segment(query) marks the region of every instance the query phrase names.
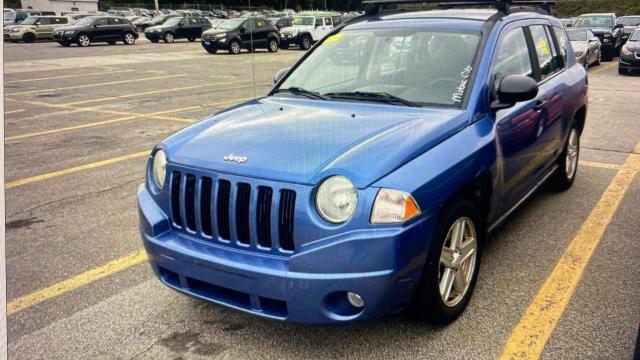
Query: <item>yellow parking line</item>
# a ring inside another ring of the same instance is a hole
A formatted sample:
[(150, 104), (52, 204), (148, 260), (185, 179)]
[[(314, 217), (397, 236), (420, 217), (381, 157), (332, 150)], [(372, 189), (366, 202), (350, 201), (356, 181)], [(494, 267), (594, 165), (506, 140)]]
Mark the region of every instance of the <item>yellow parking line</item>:
[(605, 71), (612, 68), (613, 67), (619, 65), (615, 62), (613, 62), (611, 63), (606, 65), (602, 65), (596, 69), (591, 71), (590, 70), (590, 74), (597, 74)]
[[(191, 90), (201, 88), (220, 86), (225, 85), (249, 82), (252, 80), (240, 80), (231, 82), (203, 84), (187, 86), (165, 89), (155, 90), (115, 96), (67, 103), (61, 104), (68, 106), (83, 105), (83, 104), (107, 101), (123, 99), (148, 95), (157, 95), (157, 94), (173, 92), (184, 90)], [(252, 87), (253, 83), (244, 85), (218, 89), (216, 91), (232, 90)], [(268, 85), (271, 83), (257, 83), (256, 86), (263, 86)]]
[(515, 327), (505, 345), (499, 359), (538, 359), (542, 352), (558, 321), (570, 300), (595, 249), (612, 219), (635, 175), (640, 169), (640, 145), (639, 143), (633, 153), (629, 155), (580, 229), (571, 242)]
[(6, 189), (9, 189), (28, 184), (62, 176), (86, 170), (97, 168), (132, 159), (149, 156), (150, 152), (147, 150), (113, 158), (65, 169), (47, 173), (26, 178), (8, 182), (6, 184)]
[(5, 115), (17, 113), (26, 111), (24, 110), (26, 109), (16, 109), (18, 110), (14, 110), (6, 111), (4, 113)]
[(599, 168), (607, 169), (618, 170), (620, 169), (621, 165), (608, 163), (594, 162), (590, 161), (580, 160), (579, 163), (580, 165), (585, 166)]
[(147, 260), (147, 256), (145, 250), (139, 250), (100, 266), (92, 269), (78, 275), (34, 292), (19, 298), (12, 300), (7, 303), (7, 315), (12, 315), (29, 307), (71, 291), (83, 286), (119, 272), (141, 263)]
[(54, 88), (44, 89), (40, 89), (28, 91), (10, 93), (4, 94), (7, 96), (25, 95), (32, 94), (55, 91), (86, 88), (91, 87), (113, 85), (137, 82), (164, 79), (183, 77), (188, 76), (185, 74), (179, 74), (177, 75), (167, 75), (144, 78), (122, 80), (109, 82), (98, 83), (94, 83)]
[(76, 77), (84, 77), (104, 75), (129, 72), (135, 71), (132, 69), (128, 69), (126, 70), (107, 71), (92, 73), (86, 73), (66, 75), (38, 78), (23, 79), (17, 80), (13, 80), (5, 81), (5, 83), (17, 83), (30, 82), (47, 80), (60, 79)]

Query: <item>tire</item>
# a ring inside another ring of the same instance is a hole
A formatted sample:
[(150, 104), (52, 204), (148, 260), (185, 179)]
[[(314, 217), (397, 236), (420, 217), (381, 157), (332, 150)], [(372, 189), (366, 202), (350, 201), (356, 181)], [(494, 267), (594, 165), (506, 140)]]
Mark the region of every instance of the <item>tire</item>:
[(90, 46), (91, 42), (89, 36), (85, 34), (80, 34), (77, 38), (77, 42), (78, 46), (82, 47), (86, 47)]
[(26, 43), (31, 43), (35, 41), (36, 39), (35, 35), (31, 33), (28, 32), (23, 35), (22, 40)]
[(602, 51), (600, 51), (599, 50), (598, 55), (596, 62), (594, 62), (594, 66), (599, 66), (601, 64), (602, 58)]
[(301, 40), (299, 45), (302, 50), (306, 50), (305, 51), (310, 49), (312, 45), (312, 40), (310, 36), (305, 34)]
[(589, 68), (589, 57), (587, 56), (586, 55), (585, 60), (583, 66), (585, 69), (586, 70), (590, 69)]
[(549, 183), (552, 190), (559, 192), (567, 190), (572, 186), (577, 173), (578, 167), (580, 144), (580, 135), (576, 127), (572, 127), (562, 152), (556, 162), (558, 167), (552, 176)]
[(212, 49), (206, 48), (204, 49), (210, 54), (215, 54), (217, 53), (217, 49), (213, 48)]
[(229, 45), (229, 53), (232, 54), (236, 55), (240, 54), (241, 50), (241, 46), (239, 42), (236, 40), (232, 40)]
[(68, 47), (72, 44), (65, 42), (58, 42), (61, 46), (66, 47)]
[(134, 45), (136, 40), (134, 34), (130, 32), (126, 32), (123, 36), (123, 41), (125, 45)]
[(173, 34), (174, 33), (168, 32), (164, 35), (163, 39), (165, 43), (173, 43), (175, 40), (175, 38)]
[[(445, 206), (440, 215), (428, 254), (423, 272), (414, 294), (411, 305), (411, 309), (418, 319), (425, 322), (438, 325), (446, 325), (457, 319), (467, 306), (473, 292), (477, 278), (480, 263), (481, 247), (484, 240), (484, 222), (476, 205), (467, 198), (460, 197), (453, 200)], [(462, 236), (454, 236), (460, 233), (460, 226), (463, 226)]]
[(274, 38), (270, 38), (272, 39), (269, 39), (267, 44), (267, 48), (269, 52), (274, 53), (278, 51), (279, 47), (278, 41)]
[(193, 37), (189, 37), (188, 40), (189, 42), (193, 42), (197, 39)]

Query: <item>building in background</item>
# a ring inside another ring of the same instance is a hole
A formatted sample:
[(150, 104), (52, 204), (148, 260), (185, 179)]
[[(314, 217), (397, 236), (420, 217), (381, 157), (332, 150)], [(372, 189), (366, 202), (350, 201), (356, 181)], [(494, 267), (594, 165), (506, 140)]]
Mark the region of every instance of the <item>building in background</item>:
[(98, 0), (21, 0), (22, 8), (25, 9), (29, 9), (45, 11), (55, 11), (57, 15), (63, 12), (68, 12), (72, 11), (79, 12), (94, 12), (98, 11)]

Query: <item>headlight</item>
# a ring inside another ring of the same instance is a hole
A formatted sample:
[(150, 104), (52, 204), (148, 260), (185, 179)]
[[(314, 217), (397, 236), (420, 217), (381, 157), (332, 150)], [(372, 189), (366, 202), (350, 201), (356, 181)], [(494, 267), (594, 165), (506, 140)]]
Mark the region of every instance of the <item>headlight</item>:
[(371, 224), (379, 224), (402, 223), (420, 214), (421, 211), (411, 194), (397, 190), (382, 188), (378, 193), (375, 200), (371, 217)]
[(612, 36), (612, 34), (610, 33), (605, 33), (604, 36), (606, 38), (611, 38)]
[(216, 38), (221, 39), (221, 38), (225, 38), (227, 35), (226, 31), (225, 33), (223, 33), (215, 34)]
[(64, 31), (64, 35), (73, 35), (74, 33), (74, 31), (72, 30), (70, 31)]
[(342, 223), (351, 218), (355, 211), (357, 206), (357, 190), (350, 180), (343, 176), (333, 176), (323, 181), (316, 194), (316, 206), (319, 213), (326, 221), (333, 223)]
[(13, 28), (12, 27), (11, 32), (19, 32), (20, 30), (20, 28)]
[(621, 54), (626, 55), (628, 56), (634, 54), (630, 51), (625, 47), (624, 46), (621, 50)]
[(162, 150), (158, 150), (154, 155), (153, 159), (152, 168), (152, 175), (154, 184), (159, 190), (163, 189), (165, 179), (166, 175), (166, 167), (167, 161), (165, 152)]

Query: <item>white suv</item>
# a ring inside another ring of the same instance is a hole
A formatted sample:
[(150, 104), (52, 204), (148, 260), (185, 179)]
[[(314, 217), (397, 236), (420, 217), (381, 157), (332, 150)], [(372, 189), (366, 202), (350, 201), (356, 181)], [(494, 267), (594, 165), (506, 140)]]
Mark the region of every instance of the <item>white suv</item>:
[(322, 14), (314, 13), (312, 14), (300, 14), (293, 19), (293, 26), (280, 29), (281, 39), (280, 44), (281, 48), (286, 49), (291, 45), (298, 45), (302, 50), (307, 50), (316, 42), (320, 40), (330, 32), (334, 27), (341, 23), (341, 18), (333, 14)]

